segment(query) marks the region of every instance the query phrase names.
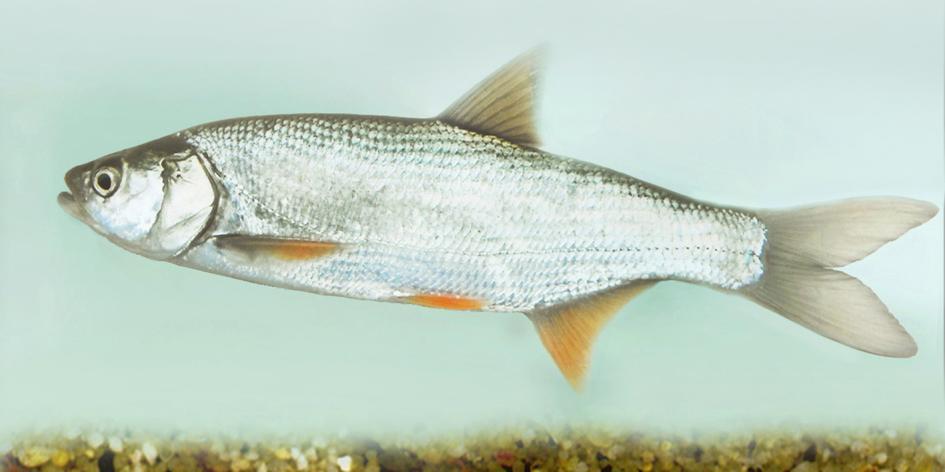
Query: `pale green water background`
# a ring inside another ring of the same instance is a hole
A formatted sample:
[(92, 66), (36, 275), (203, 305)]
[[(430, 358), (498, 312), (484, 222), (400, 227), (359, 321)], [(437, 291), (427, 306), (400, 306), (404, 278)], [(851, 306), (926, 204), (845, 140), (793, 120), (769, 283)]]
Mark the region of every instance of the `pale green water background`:
[(0, 434), (73, 425), (234, 432), (441, 431), (525, 422), (582, 424), (602, 422), (634, 428), (677, 431), (783, 425), (943, 424), (943, 342), (942, 215), (849, 269), (877, 292), (919, 342), (919, 355), (906, 361), (872, 356), (835, 344), (740, 298), (681, 283), (663, 283), (631, 303), (601, 334), (584, 394), (572, 393), (546, 354), (527, 320), (519, 315), (458, 313), (326, 297), (259, 286), (146, 260), (115, 247), (63, 213), (54, 202), (68, 167), (200, 122), (245, 115), (299, 112), (334, 112), (432, 116), (499, 65), (537, 43), (550, 46), (540, 116), (546, 149), (611, 167), (697, 198), (750, 207), (775, 207), (861, 195), (901, 195), (938, 202), (943, 200), (943, 5), (935, 1), (889, 2), (626, 2), (575, 4), (540, 2), (150, 2), (45, 2), (6, 0), (0, 5), (0, 341)]

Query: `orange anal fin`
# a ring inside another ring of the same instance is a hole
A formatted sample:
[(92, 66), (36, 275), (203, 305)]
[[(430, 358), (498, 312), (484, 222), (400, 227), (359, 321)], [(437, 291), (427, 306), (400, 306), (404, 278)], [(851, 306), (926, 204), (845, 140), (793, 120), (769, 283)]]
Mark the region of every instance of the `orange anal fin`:
[(214, 243), (222, 250), (230, 252), (236, 252), (253, 259), (260, 257), (265, 257), (285, 261), (301, 261), (315, 259), (326, 256), (333, 253), (339, 249), (340, 245), (334, 242), (287, 239), (238, 235), (227, 235), (214, 238)]
[(626, 286), (614, 288), (558, 305), (533, 311), (526, 314), (533, 322), (544, 345), (560, 370), (575, 390), (581, 389), (589, 361), (593, 342), (603, 325), (623, 306), (640, 293), (654, 284), (654, 281), (639, 281)]
[(485, 305), (484, 301), (474, 298), (455, 295), (443, 294), (419, 294), (405, 297), (399, 299), (405, 302), (428, 307), (455, 310), (481, 310)]

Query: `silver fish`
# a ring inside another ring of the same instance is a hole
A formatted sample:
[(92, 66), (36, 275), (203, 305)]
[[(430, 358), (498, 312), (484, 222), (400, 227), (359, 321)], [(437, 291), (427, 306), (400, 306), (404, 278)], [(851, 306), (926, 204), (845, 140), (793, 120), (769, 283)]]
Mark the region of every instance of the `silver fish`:
[(439, 116), (429, 119), (317, 114), (249, 117), (200, 125), (78, 166), (65, 175), (69, 191), (58, 195), (62, 208), (123, 248), (154, 259), (263, 284), (324, 294), (454, 309), (526, 313), (555, 362), (575, 389), (581, 385), (594, 338), (603, 324), (631, 298), (660, 280), (681, 280), (743, 295), (818, 333), (863, 351), (902, 358), (915, 354), (916, 344), (879, 299), (860, 281), (835, 269), (861, 258), (938, 213), (935, 205), (903, 198), (863, 198), (786, 210), (750, 210), (701, 202), (606, 168), (540, 151), (533, 119), (538, 55), (526, 54), (497, 71)]

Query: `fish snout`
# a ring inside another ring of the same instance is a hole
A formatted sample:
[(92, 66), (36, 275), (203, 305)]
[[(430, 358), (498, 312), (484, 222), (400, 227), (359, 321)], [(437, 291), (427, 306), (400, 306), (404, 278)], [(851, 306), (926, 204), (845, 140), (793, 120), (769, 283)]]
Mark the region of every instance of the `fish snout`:
[(64, 180), (68, 190), (75, 196), (81, 195), (81, 190), (85, 185), (85, 181), (89, 172), (91, 169), (91, 163), (84, 164), (74, 167), (65, 173)]
[(83, 220), (79, 202), (83, 198), (83, 194), (82, 190), (85, 186), (86, 179), (91, 168), (91, 163), (74, 167), (65, 173), (64, 180), (68, 191), (59, 193), (57, 200), (58, 204), (69, 214), (78, 219)]

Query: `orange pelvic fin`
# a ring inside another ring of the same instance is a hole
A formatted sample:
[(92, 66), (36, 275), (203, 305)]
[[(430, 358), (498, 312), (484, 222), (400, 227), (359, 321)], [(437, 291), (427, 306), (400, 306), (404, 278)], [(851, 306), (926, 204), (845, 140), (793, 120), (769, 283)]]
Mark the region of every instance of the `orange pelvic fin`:
[(482, 309), (486, 304), (481, 300), (475, 298), (446, 294), (419, 294), (400, 298), (405, 302), (428, 307), (435, 308), (472, 311)]
[(239, 252), (250, 258), (265, 257), (286, 261), (301, 261), (314, 259), (326, 256), (333, 253), (339, 249), (340, 245), (333, 242), (300, 240), (238, 235), (225, 235), (214, 238), (214, 243), (222, 250)]
[(544, 345), (563, 374), (575, 390), (580, 390), (588, 366), (592, 345), (601, 328), (619, 309), (637, 295), (653, 285), (654, 281), (642, 281), (626, 286), (614, 288), (563, 304), (537, 310), (527, 314), (534, 324)]

